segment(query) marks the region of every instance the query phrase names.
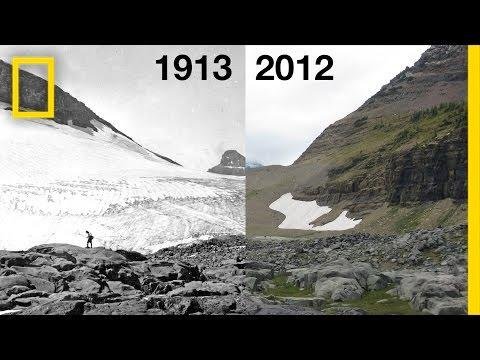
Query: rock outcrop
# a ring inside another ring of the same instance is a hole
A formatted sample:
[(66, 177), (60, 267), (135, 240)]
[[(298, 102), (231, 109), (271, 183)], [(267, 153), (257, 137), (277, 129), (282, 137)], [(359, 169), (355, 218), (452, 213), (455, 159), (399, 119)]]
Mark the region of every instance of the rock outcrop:
[(228, 175), (245, 176), (245, 157), (239, 153), (235, 150), (227, 150), (222, 156), (220, 164), (208, 170), (210, 172)]

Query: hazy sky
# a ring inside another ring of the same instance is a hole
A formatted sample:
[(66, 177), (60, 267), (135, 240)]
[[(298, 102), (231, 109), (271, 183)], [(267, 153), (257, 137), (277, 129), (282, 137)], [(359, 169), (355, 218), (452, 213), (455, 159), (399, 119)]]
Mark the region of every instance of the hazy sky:
[[(429, 46), (248, 46), (246, 50), (246, 143), (247, 159), (259, 161), (265, 165), (275, 164), (290, 165), (327, 126), (352, 112), (407, 66), (411, 66)], [(295, 61), (308, 54), (310, 58), (310, 80), (306, 81), (302, 80), (302, 68), (297, 65), (293, 78), (287, 81), (276, 80), (270, 81), (256, 81), (255, 77), (260, 67), (256, 65), (257, 57), (263, 54), (269, 54), (275, 58), (280, 54), (289, 54)], [(330, 55), (334, 61), (333, 68), (327, 73), (334, 76), (333, 81), (313, 80), (318, 69), (313, 65), (316, 58), (323, 54)]]
[[(244, 111), (245, 107), (244, 80), (244, 46), (238, 46), (7, 46), (1, 45), (0, 50), (0, 59), (11, 63), (11, 56), (55, 56), (56, 66), (55, 72), (56, 82), (61, 88), (83, 102), (97, 114), (140, 143), (161, 154), (172, 158), (185, 166), (204, 170), (219, 163), (224, 150), (235, 149), (244, 154)], [(177, 81), (169, 71), (169, 81), (161, 79), (161, 66), (154, 62), (165, 54), (169, 56), (169, 65), (171, 70), (173, 58), (180, 54), (189, 55), (193, 61), (207, 54), (208, 80), (201, 81), (199, 65), (194, 65), (191, 78), (185, 81)], [(210, 73), (218, 68), (213, 63), (215, 55), (228, 54), (232, 60), (232, 77), (225, 81), (217, 81)], [(41, 77), (46, 71), (28, 68)]]

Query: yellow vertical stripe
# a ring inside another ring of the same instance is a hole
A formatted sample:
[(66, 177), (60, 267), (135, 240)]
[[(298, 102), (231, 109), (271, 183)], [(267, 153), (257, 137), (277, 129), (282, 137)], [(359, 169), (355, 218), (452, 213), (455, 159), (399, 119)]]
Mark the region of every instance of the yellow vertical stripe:
[(468, 314), (480, 315), (480, 45), (470, 45), (468, 48)]

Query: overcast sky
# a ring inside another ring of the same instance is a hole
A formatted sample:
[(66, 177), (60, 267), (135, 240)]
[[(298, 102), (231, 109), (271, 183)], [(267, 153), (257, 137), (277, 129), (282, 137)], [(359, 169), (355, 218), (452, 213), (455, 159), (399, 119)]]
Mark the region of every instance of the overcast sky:
[[(290, 165), (326, 127), (355, 110), (392, 78), (407, 66), (411, 66), (429, 46), (248, 46), (246, 50), (246, 148), (248, 160), (255, 160), (265, 165), (277, 164)], [(302, 80), (302, 68), (298, 65), (291, 80), (258, 81), (254, 79), (260, 68), (256, 63), (257, 57), (263, 54), (269, 54), (275, 58), (282, 54), (289, 54), (295, 61), (308, 54), (310, 58), (310, 80), (306, 81)], [(318, 69), (313, 65), (318, 55), (329, 54), (334, 60), (333, 68), (327, 73), (334, 76), (334, 81), (313, 80)]]
[[(0, 45), (0, 59), (11, 63), (11, 56), (55, 56), (56, 64), (55, 78), (58, 85), (91, 108), (94, 112), (143, 145), (188, 167), (205, 170), (219, 163), (221, 155), (228, 149), (235, 149), (244, 154), (244, 95), (244, 46), (10, 46)], [(191, 78), (185, 81), (177, 81), (170, 71), (168, 82), (161, 79), (161, 66), (154, 62), (165, 54), (170, 57), (169, 65), (171, 70), (173, 58), (180, 54), (189, 55), (193, 61), (207, 54), (208, 66), (208, 80), (201, 81), (199, 66), (194, 64)], [(218, 69), (213, 63), (215, 55), (226, 54), (232, 58), (232, 77), (226, 81), (215, 80), (210, 72)], [(44, 73), (44, 68), (28, 68), (41, 77)]]

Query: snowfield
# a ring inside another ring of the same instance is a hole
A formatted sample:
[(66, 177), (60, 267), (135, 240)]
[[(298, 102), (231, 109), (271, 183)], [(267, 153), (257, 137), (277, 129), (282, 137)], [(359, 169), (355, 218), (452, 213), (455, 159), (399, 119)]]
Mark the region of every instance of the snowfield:
[(277, 228), (286, 229), (315, 230), (316, 231), (339, 231), (354, 228), (357, 224), (361, 222), (361, 219), (351, 219), (346, 216), (347, 211), (344, 211), (334, 220), (321, 226), (314, 226), (310, 223), (322, 216), (330, 212), (332, 210), (327, 206), (318, 206), (315, 200), (311, 201), (304, 201), (294, 200), (291, 193), (286, 193), (268, 206), (273, 210), (280, 212), (286, 216), (285, 220)]
[(60, 242), (86, 246), (85, 230), (91, 231), (95, 237), (94, 246), (128, 249), (144, 252), (153, 252), (163, 247), (226, 234), (245, 234), (245, 183), (243, 178), (215, 174), (186, 169), (159, 158), (129, 139), (98, 123), (94, 124), (98, 132), (55, 123), (50, 120), (13, 120), (9, 111), (3, 110), (7, 105), (0, 103), (0, 249), (13, 250), (23, 250), (38, 244)]

